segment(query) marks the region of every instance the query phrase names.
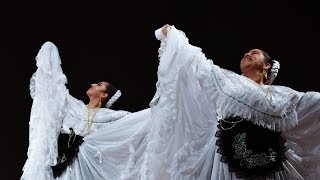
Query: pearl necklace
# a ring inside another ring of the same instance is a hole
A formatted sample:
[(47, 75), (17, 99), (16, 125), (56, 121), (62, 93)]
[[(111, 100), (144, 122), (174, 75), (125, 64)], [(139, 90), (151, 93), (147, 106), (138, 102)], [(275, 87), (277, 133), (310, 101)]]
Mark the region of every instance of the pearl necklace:
[(88, 116), (87, 122), (87, 126), (86, 133), (84, 134), (88, 135), (90, 131), (93, 121), (93, 119), (96, 114), (96, 112), (100, 109), (100, 105), (98, 108), (90, 109), (89, 109), (88, 105), (86, 105)]

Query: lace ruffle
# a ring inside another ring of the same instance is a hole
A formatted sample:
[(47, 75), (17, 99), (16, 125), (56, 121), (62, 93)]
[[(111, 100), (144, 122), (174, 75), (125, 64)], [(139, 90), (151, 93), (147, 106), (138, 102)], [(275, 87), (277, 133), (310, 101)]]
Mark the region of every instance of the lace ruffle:
[(298, 118), (295, 109), (299, 101), (304, 93), (298, 92), (286, 87), (280, 86), (271, 86), (267, 85), (259, 87), (251, 80), (245, 77), (229, 71), (219, 68), (218, 66), (212, 65), (211, 73), (209, 78), (205, 80), (203, 88), (207, 89), (211, 99), (216, 101), (217, 107), (218, 105), (217, 111), (219, 118), (222, 119), (231, 115), (238, 116), (252, 120), (255, 124), (263, 126), (271, 130), (278, 131), (284, 131), (294, 127), (298, 124)]
[[(88, 121), (87, 116), (88, 118), (87, 110), (85, 104), (80, 100), (74, 100), (66, 109), (66, 114), (64, 118), (62, 129), (63, 132), (68, 133), (69, 133), (69, 128), (73, 128), (76, 133), (80, 135), (85, 136), (85, 130), (87, 126)], [(90, 130), (90, 134), (96, 131), (101, 128), (105, 127), (109, 124), (129, 114), (130, 114), (130, 112), (121, 110), (117, 110), (117, 111), (111, 109), (105, 108), (100, 108), (97, 112), (93, 120), (92, 126)]]
[[(193, 46), (188, 43), (188, 40), (183, 32), (178, 30), (172, 25), (167, 35), (167, 38), (162, 38), (160, 44), (159, 53), (160, 61), (158, 69), (158, 73), (157, 92), (150, 104), (152, 115), (152, 119), (157, 128), (152, 132), (151, 139), (145, 154), (145, 160), (142, 168), (144, 173), (143, 176), (148, 177), (157, 174), (166, 173), (170, 174), (171, 179), (175, 179), (186, 178), (187, 175), (182, 173), (180, 166), (181, 159), (188, 157), (188, 159), (195, 159), (199, 158), (199, 151), (203, 152), (208, 150), (209, 144), (203, 146), (203, 142), (193, 142), (189, 144), (187, 143), (177, 149), (177, 152), (168, 155), (167, 152), (172, 151), (171, 143), (175, 141), (177, 130), (176, 132), (177, 114), (177, 83), (179, 72), (184, 65), (190, 63), (194, 54), (201, 53), (201, 49), (197, 47)], [(166, 160), (165, 162), (161, 161), (162, 167), (158, 172), (151, 171), (156, 169), (158, 163), (160, 163), (158, 159)], [(163, 172), (167, 167), (168, 171)], [(197, 176), (197, 173), (190, 176)], [(201, 144), (201, 149), (197, 146)]]
[(63, 110), (66, 104), (66, 99), (68, 95), (68, 91), (65, 85), (67, 81), (66, 77), (63, 73), (61, 67), (61, 63), (58, 51), (55, 45), (50, 42), (46, 42), (42, 46), (37, 55), (36, 59), (38, 68), (31, 78), (30, 83), (30, 94), (33, 99), (33, 103), (31, 113), (29, 125), (30, 126), (29, 133), (29, 137), (28, 158), (23, 168), (24, 173), (20, 179), (33, 179), (35, 174), (38, 174), (40, 179), (50, 179), (52, 178), (50, 166), (56, 164), (57, 150), (57, 138), (59, 134), (64, 114)]

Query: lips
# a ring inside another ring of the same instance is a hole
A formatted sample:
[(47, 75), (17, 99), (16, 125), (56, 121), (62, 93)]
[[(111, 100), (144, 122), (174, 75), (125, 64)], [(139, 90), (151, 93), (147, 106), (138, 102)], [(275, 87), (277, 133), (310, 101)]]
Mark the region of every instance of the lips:
[(244, 60), (242, 61), (252, 61), (252, 59), (248, 57), (246, 57), (242, 59)]

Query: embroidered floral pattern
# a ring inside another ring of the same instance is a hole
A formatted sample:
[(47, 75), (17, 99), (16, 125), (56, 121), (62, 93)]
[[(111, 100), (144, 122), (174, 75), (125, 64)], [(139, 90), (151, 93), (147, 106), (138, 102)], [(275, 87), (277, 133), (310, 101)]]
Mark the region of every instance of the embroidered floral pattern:
[(244, 131), (244, 133), (236, 135), (235, 138), (235, 139), (232, 145), (234, 147), (235, 151), (234, 159), (241, 159), (240, 164), (240, 166), (248, 165), (246, 166), (250, 169), (254, 166), (264, 166), (272, 161), (273, 162), (275, 162), (276, 161), (277, 153), (275, 152), (270, 148), (269, 149), (269, 155), (268, 157), (265, 153), (257, 154), (251, 154), (254, 152), (251, 150), (247, 149), (246, 144), (246, 134)]
[(288, 149), (286, 146), (286, 140), (281, 136), (281, 132), (273, 131), (258, 125), (256, 125), (252, 122), (237, 116), (231, 116), (219, 121), (218, 129), (215, 135), (217, 138), (216, 144), (218, 147), (217, 152), (222, 155), (221, 158), (221, 162), (228, 164), (229, 171), (235, 173), (235, 176), (240, 179), (252, 179), (256, 180), (269, 178), (273, 179), (276, 172), (277, 173), (283, 171), (283, 163), (286, 159), (285, 153)]

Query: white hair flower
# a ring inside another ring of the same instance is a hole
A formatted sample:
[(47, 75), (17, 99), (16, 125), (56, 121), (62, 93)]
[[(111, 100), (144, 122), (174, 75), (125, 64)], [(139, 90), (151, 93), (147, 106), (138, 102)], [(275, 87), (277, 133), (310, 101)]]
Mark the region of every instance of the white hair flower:
[(117, 91), (107, 102), (105, 106), (106, 108), (110, 108), (114, 102), (118, 101), (117, 100), (122, 94), (120, 90), (117, 90)]
[(273, 64), (270, 70), (270, 74), (266, 82), (266, 84), (272, 84), (272, 83), (275, 79), (276, 78), (280, 68), (280, 63), (276, 60), (272, 60), (273, 62)]

